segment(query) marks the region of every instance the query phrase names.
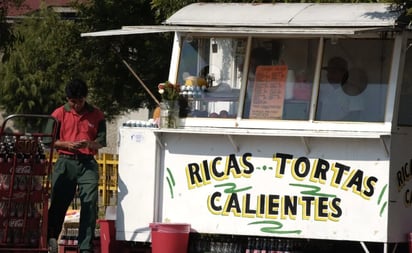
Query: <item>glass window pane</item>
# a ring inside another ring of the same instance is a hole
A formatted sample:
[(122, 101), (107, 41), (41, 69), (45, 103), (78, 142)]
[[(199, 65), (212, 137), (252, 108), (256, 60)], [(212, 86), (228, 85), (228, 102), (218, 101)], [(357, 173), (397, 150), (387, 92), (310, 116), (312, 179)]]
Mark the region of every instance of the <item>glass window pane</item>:
[(253, 39), (249, 66), (248, 71), (247, 89), (243, 111), (243, 118), (272, 120), (276, 119), (299, 120), (307, 120), (309, 116), (309, 112), (312, 90), (318, 43), (318, 39), (280, 39), (259, 38)]
[(242, 38), (216, 38), (197, 37), (183, 42), (181, 56), (178, 73), (178, 82), (182, 84), (181, 93), (187, 103), (187, 116), (192, 117), (208, 117), (235, 118), (238, 108), (241, 83), (241, 73), (238, 67), (243, 65), (246, 46), (246, 39)]
[(341, 39), (337, 40), (325, 40), (325, 44), (323, 64), (316, 117), (317, 120), (340, 121), (351, 121), (380, 122), (384, 120), (384, 114), (389, 76), (389, 72), (392, 58), (393, 40), (377, 39)]
[(398, 124), (405, 126), (412, 126), (412, 115), (411, 111), (412, 105), (412, 74), (411, 70), (412, 66), (412, 50), (410, 46), (412, 42), (412, 40), (408, 40), (408, 48), (406, 52), (405, 64), (403, 74), (403, 78), (402, 82), (399, 109)]

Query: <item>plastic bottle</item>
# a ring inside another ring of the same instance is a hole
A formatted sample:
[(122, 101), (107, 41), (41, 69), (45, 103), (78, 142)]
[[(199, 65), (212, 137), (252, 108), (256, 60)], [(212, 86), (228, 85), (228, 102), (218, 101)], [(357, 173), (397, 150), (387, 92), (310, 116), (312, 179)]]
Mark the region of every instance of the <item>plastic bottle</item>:
[(255, 244), (253, 248), (253, 253), (261, 253), (261, 242), (259, 238), (257, 236), (255, 239)]
[(67, 243), (67, 230), (65, 229), (63, 229), (61, 234), (59, 240), (58, 244), (63, 246), (64, 245), (68, 244)]
[(67, 245), (72, 245), (74, 244), (73, 240), (74, 238), (73, 233), (73, 229), (69, 228), (67, 230)]
[(287, 253), (292, 253), (293, 249), (293, 245), (291, 240), (286, 240), (285, 247), (284, 251), (282, 252)]
[(277, 247), (275, 251), (275, 253), (284, 253), (285, 248), (284, 246), (285, 242), (283, 240), (279, 239), (277, 241)]
[(268, 253), (276, 253), (277, 247), (276, 241), (272, 238), (270, 238), (268, 245)]
[(253, 249), (253, 242), (251, 237), (248, 237), (247, 240), (247, 246), (245, 250), (245, 253), (252, 253)]
[(73, 229), (73, 245), (77, 246), (78, 244), (78, 228), (74, 228), (76, 229)]
[(266, 253), (268, 252), (267, 245), (267, 240), (268, 239), (264, 238), (262, 240), (261, 248), (260, 252), (262, 253)]

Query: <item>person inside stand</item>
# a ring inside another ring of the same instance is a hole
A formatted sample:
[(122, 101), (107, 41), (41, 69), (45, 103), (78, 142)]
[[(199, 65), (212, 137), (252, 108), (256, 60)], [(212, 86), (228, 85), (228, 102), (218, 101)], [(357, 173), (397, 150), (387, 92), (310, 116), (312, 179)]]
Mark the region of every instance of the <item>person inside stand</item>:
[[(328, 65), (322, 69), (327, 70), (327, 76), (328, 84), (322, 84), (319, 93), (319, 106), (316, 118), (318, 120), (347, 121), (359, 121), (361, 113), (364, 108), (364, 102), (363, 97), (359, 95), (365, 90), (367, 82), (364, 75), (359, 75), (358, 71), (353, 70), (353, 77), (350, 77), (350, 73), (348, 69), (348, 64), (346, 60), (340, 57), (333, 57), (328, 61)], [(357, 76), (362, 79), (355, 80)]]
[(366, 88), (367, 88), (368, 78), (366, 73), (363, 69), (357, 68), (353, 68), (349, 70), (349, 76), (347, 81), (343, 86), (342, 88), (345, 93), (349, 96), (356, 96), (361, 95)]
[(206, 65), (200, 70), (199, 77), (203, 78), (206, 82), (207, 83), (206, 87), (212, 87), (215, 80), (214, 78), (214, 74), (212, 73), (210, 73), (210, 69), (209, 65)]
[(81, 253), (93, 252), (93, 240), (96, 223), (98, 206), (98, 182), (99, 184), (98, 164), (94, 157), (100, 148), (106, 146), (106, 124), (104, 113), (87, 102), (88, 89), (84, 81), (80, 79), (73, 79), (66, 85), (65, 90), (67, 103), (54, 110), (52, 116), (56, 118), (59, 124), (56, 140), (54, 145), (59, 156), (56, 162), (52, 176), (51, 202), (48, 212), (48, 232), (49, 248), (57, 244), (56, 240), (61, 232), (67, 210), (74, 197), (77, 189), (79, 193), (81, 204), (79, 228), (78, 241), (79, 249)]
[(362, 121), (362, 113), (365, 109), (365, 101), (364, 92), (367, 87), (368, 80), (366, 72), (362, 69), (358, 68), (353, 68), (349, 70), (349, 76), (347, 82), (342, 86), (342, 90), (343, 90), (347, 98), (348, 111), (343, 119), (343, 120), (356, 121)]
[(209, 76), (209, 65), (207, 65), (202, 68), (201, 69), (199, 73), (199, 77), (201, 77), (205, 79), (206, 81), (208, 74)]

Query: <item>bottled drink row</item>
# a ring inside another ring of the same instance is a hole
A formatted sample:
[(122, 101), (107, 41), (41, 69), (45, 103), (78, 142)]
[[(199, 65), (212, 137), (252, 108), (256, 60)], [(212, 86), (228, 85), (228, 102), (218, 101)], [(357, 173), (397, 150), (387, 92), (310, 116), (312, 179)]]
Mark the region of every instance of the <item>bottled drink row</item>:
[[(59, 245), (65, 246), (63, 245), (77, 246), (78, 244), (78, 233), (79, 229), (76, 227), (74, 228), (67, 228), (63, 229), (59, 239)], [(100, 230), (101, 229), (97, 228), (95, 230), (95, 238), (100, 238)]]
[(17, 228), (15, 227), (9, 229), (6, 235), (5, 229), (0, 230), (0, 244), (10, 245), (19, 244), (25, 245), (31, 247), (37, 247), (39, 242), (40, 234), (39, 230), (38, 228), (27, 230), (23, 230), (22, 226)]
[(63, 230), (61, 236), (60, 234), (59, 244), (62, 245), (78, 245), (78, 239), (77, 241), (78, 232), (78, 228), (68, 228)]
[(13, 189), (13, 191), (27, 191), (25, 190), (34, 191), (38, 191), (42, 190), (43, 186), (43, 176), (18, 175), (14, 176), (14, 178), (13, 185), (11, 181), (13, 179), (12, 175), (6, 174), (0, 174), (0, 191), (5, 190), (3, 191), (8, 191), (12, 185)]
[(46, 163), (46, 157), (45, 152), (46, 148), (41, 137), (23, 136), (18, 138), (15, 136), (4, 136), (0, 141), (0, 163), (12, 163), (16, 157), (16, 163), (24, 163), (28, 164), (33, 162), (38, 163)]
[(158, 128), (158, 124), (154, 119), (150, 119), (146, 121), (142, 120), (128, 120), (128, 121), (123, 123), (123, 127), (135, 127), (152, 128)]
[(304, 249), (307, 242), (303, 239), (280, 238), (274, 237), (244, 236), (239, 236), (207, 234), (191, 234), (189, 245), (189, 253), (299, 253), (304, 252)]
[(6, 201), (0, 201), (0, 218), (29, 218), (27, 219), (33, 218), (37, 219), (41, 217), (43, 209), (43, 203), (39, 202), (28, 203), (16, 202), (12, 202), (10, 203)]

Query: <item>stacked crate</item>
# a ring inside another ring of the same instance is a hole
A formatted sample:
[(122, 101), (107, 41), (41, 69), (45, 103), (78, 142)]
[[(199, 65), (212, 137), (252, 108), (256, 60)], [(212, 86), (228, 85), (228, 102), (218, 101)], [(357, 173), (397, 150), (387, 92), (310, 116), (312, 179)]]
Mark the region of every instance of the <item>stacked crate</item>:
[(118, 175), (118, 155), (112, 154), (103, 153), (96, 156), (96, 159), (99, 165), (99, 206), (104, 207), (117, 205), (117, 197)]
[[(77, 222), (65, 222), (61, 233), (58, 242), (59, 240), (59, 253), (77, 253), (78, 251), (78, 243), (77, 239), (79, 227), (79, 223)], [(100, 229), (96, 228), (95, 232), (94, 249), (94, 253), (100, 253)]]
[[(46, 156), (46, 149), (53, 148), (55, 131), (57, 124), (55, 120), (49, 116), (37, 115), (11, 115), (5, 119), (1, 128), (0, 135), (0, 251), (13, 252), (31, 251), (36, 252), (47, 251), (47, 215), (50, 186), (50, 173), (52, 160), (50, 156)], [(41, 131), (35, 130), (35, 126), (50, 126), (50, 133), (42, 133)]]

